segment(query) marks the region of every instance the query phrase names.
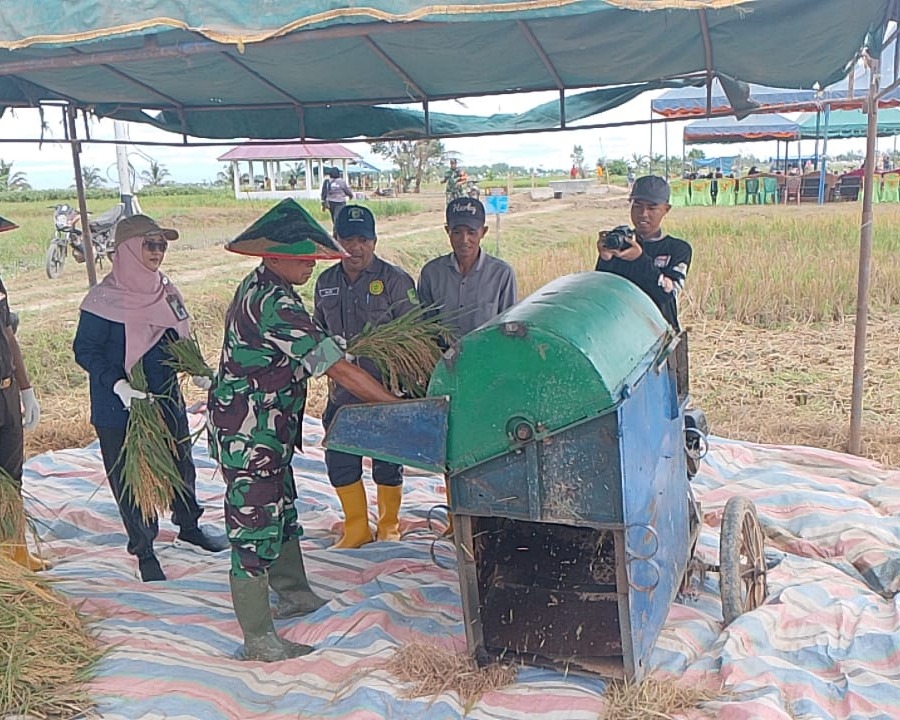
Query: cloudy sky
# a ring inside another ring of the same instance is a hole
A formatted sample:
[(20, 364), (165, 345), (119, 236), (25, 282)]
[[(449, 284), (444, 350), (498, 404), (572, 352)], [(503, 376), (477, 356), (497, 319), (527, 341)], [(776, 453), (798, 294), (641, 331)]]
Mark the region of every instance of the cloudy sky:
[[(589, 165), (601, 157), (628, 159), (634, 154), (662, 153), (665, 147), (666, 131), (664, 125), (641, 126), (477, 138), (448, 139), (444, 141), (446, 149), (458, 154), (463, 165), (493, 164), (499, 162), (528, 167), (552, 169), (568, 167), (573, 146), (581, 145)], [(45, 115), (49, 128), (48, 142), (41, 146), (31, 143), (0, 143), (0, 159), (13, 163), (14, 171), (23, 171), (34, 188), (64, 188), (74, 184), (71, 156), (68, 146), (52, 143), (52, 138), (64, 136), (60, 110), (50, 109)], [(150, 158), (165, 166), (175, 182), (213, 181), (223, 165), (217, 160), (230, 146), (183, 148), (132, 144), (128, 146), (129, 160), (138, 173), (149, 168)], [(497, 112), (519, 112), (554, 98), (545, 94), (532, 94), (526, 97), (509, 96), (433, 104), (434, 112), (456, 112), (464, 114), (487, 115)], [(35, 138), (39, 136), (40, 118), (35, 110), (6, 111), (0, 121), (0, 139)], [(81, 161), (83, 166), (97, 167), (112, 184), (116, 181), (115, 146), (84, 143)], [(651, 93), (593, 119), (597, 122), (611, 123), (649, 119)], [(775, 155), (774, 142), (738, 145), (700, 145), (708, 157), (752, 153), (761, 158)], [(181, 137), (137, 124), (129, 124), (128, 130), (131, 141), (181, 142)], [(681, 136), (684, 122), (668, 123), (668, 154), (678, 156), (682, 151)], [(113, 122), (95, 120), (90, 127), (92, 138), (114, 139)], [(864, 140), (829, 142), (830, 154), (864, 149)], [(365, 143), (344, 143), (373, 164), (388, 169), (386, 160), (370, 154)], [(879, 148), (884, 151), (895, 147), (893, 139), (879, 139)], [(802, 149), (804, 154), (814, 152), (811, 140)], [(84, 136), (83, 124), (79, 122), (79, 135)]]

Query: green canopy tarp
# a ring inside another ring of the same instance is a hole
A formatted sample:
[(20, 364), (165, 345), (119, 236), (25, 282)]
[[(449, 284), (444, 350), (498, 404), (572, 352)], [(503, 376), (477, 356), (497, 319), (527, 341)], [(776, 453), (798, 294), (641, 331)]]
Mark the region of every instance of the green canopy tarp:
[[(833, 110), (829, 112), (828, 123), (828, 138), (864, 138), (867, 134), (867, 115), (859, 110)], [(900, 135), (900, 108), (887, 108), (878, 110), (878, 119), (877, 134), (881, 137)], [(825, 118), (823, 113), (818, 114), (818, 129), (817, 125), (817, 113), (808, 113), (801, 116), (798, 120), (802, 139), (825, 138)]]
[[(104, 0), (32, 0), (0, 6), (0, 106), (34, 106), (50, 100), (66, 101), (108, 117), (145, 122), (178, 133), (205, 138), (346, 139), (357, 137), (442, 136), (527, 131), (562, 127), (631, 99), (645, 90), (669, 86), (674, 79), (704, 82), (708, 72), (716, 74), (735, 104), (748, 83), (804, 88), (827, 85), (841, 78), (866, 41), (877, 55), (893, 0), (638, 0), (463, 0), (438, 4), (413, 0), (267, 0), (262, 4), (237, 0), (146, 0), (137, 4)], [(547, 90), (588, 91), (519, 115), (461, 119), (427, 112), (429, 103), (442, 99)], [(421, 113), (385, 106), (418, 103)]]

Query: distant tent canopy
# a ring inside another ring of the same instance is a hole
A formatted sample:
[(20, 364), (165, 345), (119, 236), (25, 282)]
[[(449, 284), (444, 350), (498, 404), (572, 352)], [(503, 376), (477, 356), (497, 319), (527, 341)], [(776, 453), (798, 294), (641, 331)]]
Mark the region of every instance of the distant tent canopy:
[[(712, 114), (723, 114), (735, 111), (738, 117), (743, 117), (751, 110), (756, 112), (789, 104), (792, 110), (815, 112), (827, 103), (834, 109), (859, 108), (867, 94), (868, 80), (865, 68), (861, 64), (853, 74), (819, 90), (812, 87), (804, 89), (795, 89), (752, 84), (740, 88), (726, 78), (713, 80), (709, 100), (705, 86), (684, 82), (682, 86), (666, 91), (651, 101), (651, 112), (665, 117), (682, 118)], [(886, 88), (894, 79), (892, 59), (894, 55), (895, 40), (883, 49), (882, 55), (887, 61), (882, 64), (880, 85)], [(878, 102), (881, 107), (900, 106), (900, 87), (890, 92)], [(735, 98), (735, 93), (743, 89), (747, 96)]]
[(373, 174), (380, 174), (384, 171), (363, 160), (356, 160), (348, 166), (348, 175)]
[[(833, 110), (829, 112), (827, 133), (828, 139), (843, 138), (866, 138), (868, 121), (866, 114), (858, 110)], [(879, 109), (877, 120), (877, 136), (884, 137), (900, 135), (900, 108)], [(809, 113), (801, 116), (798, 121), (802, 139), (825, 138), (825, 120), (824, 113)]]
[(788, 141), (800, 139), (800, 129), (797, 123), (777, 113), (756, 114), (740, 120), (730, 116), (705, 120), (698, 120), (688, 124), (683, 131), (683, 144), (716, 143), (734, 143), (752, 141), (770, 141), (775, 140)]
[(720, 170), (725, 174), (731, 173), (735, 165), (739, 160), (739, 156), (721, 156), (723, 157), (705, 158), (691, 158), (685, 161), (697, 169), (705, 169), (710, 168)]

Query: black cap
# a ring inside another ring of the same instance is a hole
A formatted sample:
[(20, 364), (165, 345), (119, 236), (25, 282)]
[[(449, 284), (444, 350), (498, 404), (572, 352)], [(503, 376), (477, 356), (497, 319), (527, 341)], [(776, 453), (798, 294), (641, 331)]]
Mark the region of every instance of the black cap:
[(469, 227), (476, 230), (482, 229), (485, 225), (485, 210), (483, 205), (479, 200), (472, 198), (461, 198), (453, 200), (447, 205), (446, 212), (446, 224), (451, 230), (455, 227), (461, 225)]
[(375, 220), (371, 211), (366, 207), (359, 205), (344, 205), (340, 210), (335, 220), (335, 232), (340, 240), (352, 237), (363, 237), (370, 241), (376, 239)]
[(670, 190), (667, 182), (663, 177), (652, 175), (636, 178), (629, 197), (632, 200), (639, 200), (649, 202), (655, 204), (668, 204), (670, 199)]

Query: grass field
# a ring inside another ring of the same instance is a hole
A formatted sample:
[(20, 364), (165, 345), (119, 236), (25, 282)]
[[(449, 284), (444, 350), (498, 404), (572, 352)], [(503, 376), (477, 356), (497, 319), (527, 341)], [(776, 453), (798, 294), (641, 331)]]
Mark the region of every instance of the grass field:
[[(715, 434), (749, 440), (844, 449), (848, 427), (860, 217), (859, 204), (836, 204), (831, 206), (707, 208), (676, 208), (667, 219), (666, 229), (691, 241), (695, 253), (681, 312), (690, 333), (693, 397), (709, 414)], [(84, 266), (67, 265), (62, 279), (50, 282), (43, 274), (44, 239), (52, 226), (49, 209), (24, 202), (7, 210), (22, 229), (6, 234), (0, 261), (13, 306), (24, 318), (19, 338), (45, 414), (39, 429), (28, 438), (29, 452), (84, 444), (94, 438), (86, 419), (86, 381), (70, 355), (78, 304), (86, 289)], [(201, 196), (142, 199), (145, 212), (182, 230), (183, 239), (171, 246), (164, 268), (182, 288), (209, 361), (215, 362), (221, 340), (223, 314), (237, 281), (254, 263), (222, 252), (220, 246), (268, 208), (216, 195), (207, 202)], [(623, 198), (597, 195), (578, 196), (571, 201), (535, 201), (524, 191), (511, 196), (510, 213), (497, 224), (491, 217), (484, 248), (509, 260), (517, 270), (521, 298), (561, 274), (593, 268), (596, 231), (627, 221), (627, 204)], [(900, 465), (900, 366), (895, 362), (900, 345), (900, 240), (894, 231), (900, 221), (900, 207), (876, 206), (864, 427), (865, 454), (890, 465)], [(425, 261), (450, 249), (442, 229), (441, 196), (436, 194), (370, 202), (378, 218), (379, 254), (416, 274)], [(321, 410), (323, 387), (314, 382), (310, 407)], [(310, 301), (311, 282), (300, 292)]]

